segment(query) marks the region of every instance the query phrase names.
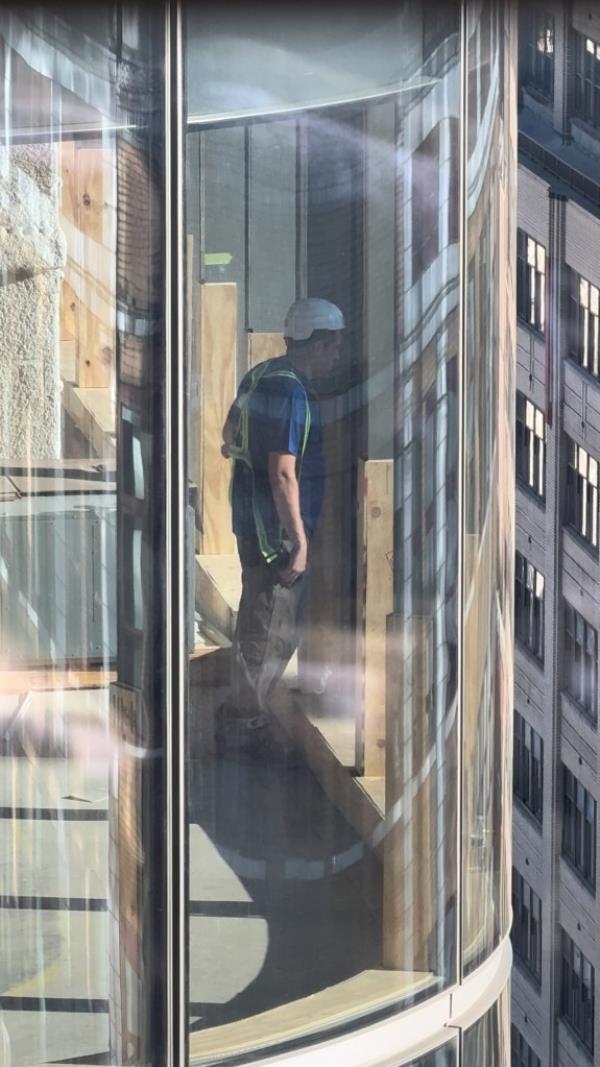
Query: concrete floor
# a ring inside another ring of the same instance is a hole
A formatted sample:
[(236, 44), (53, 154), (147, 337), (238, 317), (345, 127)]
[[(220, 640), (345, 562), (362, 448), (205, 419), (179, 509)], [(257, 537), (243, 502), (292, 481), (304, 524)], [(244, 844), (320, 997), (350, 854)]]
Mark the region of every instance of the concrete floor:
[[(357, 848), (356, 858), (337, 873), (334, 856), (351, 856), (358, 837), (327, 799), (309, 769), (276, 758), (263, 763), (232, 756), (218, 760), (209, 753), (190, 762), (190, 858), (191, 1026), (197, 1030), (237, 1020), (322, 989), (379, 963), (380, 954), (380, 871), (378, 863)], [(108, 917), (106, 909), (108, 845), (108, 750), (94, 744), (80, 747), (78, 760), (3, 755), (0, 761), (0, 1057), (3, 1067), (23, 1067), (104, 1052), (108, 1042)], [(90, 702), (98, 701), (100, 720), (106, 709), (106, 694), (97, 689), (95, 698), (81, 692), (81, 706), (89, 729)], [(69, 714), (77, 718), (73, 695), (68, 698)], [(56, 694), (48, 697), (48, 706), (57, 704)]]
[[(238, 942), (231, 957), (221, 955), (223, 970), (230, 977), (239, 972), (241, 959), (254, 959), (254, 975), (246, 971), (237, 993), (222, 998), (211, 983), (207, 955), (192, 953), (192, 985), (203, 993), (191, 1009), (198, 1018), (195, 1028), (228, 1023), (324, 989), (380, 962), (380, 867), (372, 857), (361, 857), (338, 872), (334, 858), (351, 855), (358, 837), (329, 802), (309, 770), (299, 762), (291, 767), (284, 763), (260, 764), (227, 758), (204, 767), (198, 760), (190, 767), (190, 819), (208, 837), (227, 865), (227, 874), (220, 883), (221, 928), (232, 922), (231, 915), (246, 912), (239, 934), (246, 944), (241, 954)], [(246, 892), (244, 905), (237, 899), (241, 888)], [(223, 892), (228, 884), (232, 890), (225, 901)]]

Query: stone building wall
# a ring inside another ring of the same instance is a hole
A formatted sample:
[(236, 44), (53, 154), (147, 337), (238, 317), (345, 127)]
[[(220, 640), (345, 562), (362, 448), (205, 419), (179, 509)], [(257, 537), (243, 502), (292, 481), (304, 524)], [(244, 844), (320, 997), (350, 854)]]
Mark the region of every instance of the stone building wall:
[(0, 457), (5, 461), (35, 461), (59, 457), (61, 442), (61, 391), (59, 345), (59, 321), (60, 289), (65, 258), (65, 241), (59, 226), (59, 201), (60, 185), (54, 144), (0, 147)]

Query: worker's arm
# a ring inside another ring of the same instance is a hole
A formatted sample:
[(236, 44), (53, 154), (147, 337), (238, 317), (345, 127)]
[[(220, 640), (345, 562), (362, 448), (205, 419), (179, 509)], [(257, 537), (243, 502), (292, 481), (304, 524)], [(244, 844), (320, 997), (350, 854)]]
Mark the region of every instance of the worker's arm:
[(300, 509), (300, 497), (299, 484), (296, 471), (296, 456), (292, 454), (270, 452), (268, 456), (268, 475), (275, 505), (281, 523), (293, 545), (288, 563), (280, 576), (282, 583), (290, 587), (307, 569), (308, 544)]

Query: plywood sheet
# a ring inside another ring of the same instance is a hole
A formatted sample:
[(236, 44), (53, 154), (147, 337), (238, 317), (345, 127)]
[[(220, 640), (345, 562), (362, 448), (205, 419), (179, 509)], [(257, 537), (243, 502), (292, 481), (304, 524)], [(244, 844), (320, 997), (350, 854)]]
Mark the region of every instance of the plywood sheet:
[(201, 395), (198, 444), (199, 468), (197, 483), (199, 487), (202, 529), (202, 554), (233, 554), (236, 548), (231, 526), (231, 511), (229, 499), (230, 463), (221, 456), (222, 428), (235, 394), (236, 340), (237, 332), (237, 286), (231, 283), (210, 283), (197, 286), (198, 301), (200, 352), (199, 369)]
[(250, 332), (247, 334), (248, 344), (248, 367), (251, 368), (265, 360), (285, 354), (286, 348), (285, 341), (282, 333), (260, 333)]

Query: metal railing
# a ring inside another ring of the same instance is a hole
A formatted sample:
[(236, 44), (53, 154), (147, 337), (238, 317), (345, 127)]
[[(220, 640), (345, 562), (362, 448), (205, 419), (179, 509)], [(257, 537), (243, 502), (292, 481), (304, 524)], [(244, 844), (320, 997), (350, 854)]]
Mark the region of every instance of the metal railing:
[(549, 174), (568, 185), (573, 191), (586, 199), (593, 206), (595, 211), (600, 213), (600, 182), (593, 179), (583, 174), (552, 151), (547, 149), (526, 134), (519, 132), (519, 153), (540, 166)]

